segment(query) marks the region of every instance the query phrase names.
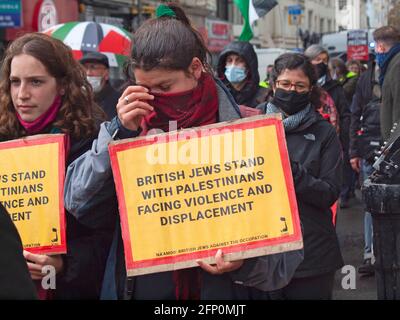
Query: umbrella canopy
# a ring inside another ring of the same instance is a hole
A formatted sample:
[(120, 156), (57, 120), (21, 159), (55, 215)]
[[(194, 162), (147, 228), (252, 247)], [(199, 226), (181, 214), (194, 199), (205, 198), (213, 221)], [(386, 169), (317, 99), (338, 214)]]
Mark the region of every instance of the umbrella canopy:
[(120, 67), (124, 62), (130, 53), (132, 44), (131, 35), (128, 31), (113, 25), (93, 22), (69, 22), (67, 23), (59, 24), (44, 31), (44, 33), (49, 35), (62, 41), (72, 49), (75, 59), (79, 60), (86, 52), (95, 51), (105, 54), (109, 60), (110, 67)]

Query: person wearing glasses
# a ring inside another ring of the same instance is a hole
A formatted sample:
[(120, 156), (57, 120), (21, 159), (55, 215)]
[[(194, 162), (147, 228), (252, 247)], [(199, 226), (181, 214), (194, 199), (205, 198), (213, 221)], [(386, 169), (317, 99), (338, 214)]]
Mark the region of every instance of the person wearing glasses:
[(314, 68), (309, 59), (301, 53), (286, 53), (277, 58), (274, 65), (271, 82), (274, 95), (273, 99), (269, 102), (261, 104), (257, 108), (266, 114), (277, 113), (282, 115), (288, 150), (302, 229), (304, 248), (304, 259), (295, 272), (294, 276), (287, 286), (281, 289), (283, 297), (287, 299), (331, 299), (335, 272), (344, 265), (338, 241), (332, 219), (331, 207), (339, 197), (341, 186), (342, 154), (341, 147), (335, 128), (321, 116), (317, 109), (320, 104), (320, 89), (317, 84), (318, 79)]
[(115, 106), (118, 102), (121, 92), (119, 92), (112, 87), (109, 82), (109, 64), (107, 56), (101, 53), (97, 52), (89, 52), (84, 55), (80, 61), (86, 72), (88, 82), (90, 83), (93, 89), (95, 96), (95, 100), (97, 104), (101, 106), (101, 107), (107, 115), (107, 120), (111, 120), (112, 118), (116, 116), (116, 111)]

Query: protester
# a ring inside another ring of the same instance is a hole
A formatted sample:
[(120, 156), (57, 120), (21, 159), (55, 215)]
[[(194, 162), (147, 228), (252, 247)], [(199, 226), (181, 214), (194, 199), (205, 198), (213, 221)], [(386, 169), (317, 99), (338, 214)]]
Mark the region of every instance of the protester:
[(120, 92), (116, 91), (109, 83), (109, 62), (107, 56), (101, 53), (97, 52), (87, 52), (80, 60), (80, 62), (83, 66), (86, 71), (87, 79), (91, 85), (95, 94), (95, 99), (96, 103), (100, 105), (107, 115), (107, 119), (110, 120), (116, 115), (116, 111), (115, 106), (117, 103), (120, 96)]
[(268, 65), (267, 67), (266, 74), (266, 78), (262, 81), (261, 81), (259, 85), (264, 88), (270, 88), (271, 74), (272, 76), (273, 65)]
[(330, 66), (330, 72), (334, 80), (337, 80), (344, 90), (345, 96), (349, 105), (351, 105), (352, 100), (354, 95), (358, 79), (358, 73), (355, 73), (348, 70), (345, 63), (341, 59), (337, 58), (331, 59), (329, 64)]
[(303, 228), (304, 254), (304, 260), (297, 269), (293, 278), (288, 285), (282, 289), (283, 297), (287, 299), (331, 299), (335, 271), (343, 266), (343, 262), (334, 226), (332, 222), (332, 213), (330, 208), (338, 198), (340, 193), (342, 164), (341, 147), (335, 130), (316, 110), (320, 103), (319, 90), (314, 67), (304, 55), (296, 53), (286, 53), (276, 59), (272, 78), (274, 94), (272, 101), (258, 106), (265, 114), (278, 113), (282, 115), (295, 189), (301, 224)]
[[(344, 90), (345, 96), (349, 105), (351, 105), (353, 97), (355, 93), (357, 83), (359, 78), (358, 73), (361, 71), (357, 68), (359, 67), (359, 62), (355, 60), (352, 60), (353, 70), (357, 70), (357, 74), (348, 70), (345, 63), (341, 59), (337, 58), (334, 58), (329, 61), (330, 71), (333, 79), (338, 81)], [(358, 173), (352, 169), (347, 162), (344, 167), (344, 174), (347, 180), (343, 188), (340, 206), (343, 208), (349, 207), (349, 199), (355, 197), (355, 191), (358, 178)], [(347, 151), (345, 157), (347, 160)]]
[(217, 71), (219, 77), (227, 87), (234, 98), (237, 104), (249, 107), (254, 108), (259, 104), (265, 101), (267, 96), (270, 91), (268, 89), (264, 88), (259, 85), (260, 80), (258, 72), (258, 59), (252, 44), (248, 42), (238, 41), (234, 41), (225, 47), (220, 54), (218, 61)]
[[(110, 122), (103, 123), (97, 140), (93, 144), (92, 150), (87, 152), (68, 167), (65, 189), (65, 202), (68, 209), (79, 219), (84, 219), (86, 214), (96, 220), (96, 213), (91, 209), (91, 203), (107, 202), (110, 197), (115, 197), (115, 191), (111, 181), (112, 175), (108, 150), (108, 143), (114, 139), (118, 139), (145, 135), (152, 129), (169, 130), (169, 122), (174, 120), (179, 128), (190, 128), (240, 118), (239, 109), (229, 92), (218, 79), (214, 79), (207, 63), (208, 52), (200, 34), (192, 28), (184, 12), (177, 6), (170, 4), (159, 6), (156, 12), (157, 18), (145, 21), (134, 35), (132, 57), (128, 69), (130, 73), (129, 77), (135, 76), (135, 85), (129, 86), (122, 95), (116, 107), (119, 115)], [(117, 223), (114, 241), (110, 253), (103, 288), (103, 299), (221, 299), (265, 299), (270, 296), (265, 291), (277, 290), (287, 284), (296, 268), (302, 259), (302, 250), (287, 253), (231, 262), (224, 261), (223, 252), (219, 251), (216, 256), (216, 265), (210, 265), (199, 261), (201, 268), (193, 268), (169, 272), (165, 272), (133, 277), (127, 283), (123, 255), (120, 225)]]
[(17, 230), (11, 220), (7, 212), (0, 202), (0, 254), (0, 300), (11, 299), (15, 300), (24, 299), (37, 299), (37, 295), (34, 284), (30, 276), (23, 254), (23, 247)]
[(380, 70), (379, 83), (382, 88), (382, 102), (380, 114), (380, 119), (382, 138), (386, 141), (389, 137), (394, 123), (398, 123), (400, 119), (400, 83), (399, 79), (400, 69), (400, 32), (395, 27), (389, 26), (385, 26), (375, 30), (373, 33), (375, 44), (376, 60)]
[(339, 137), (342, 145), (343, 159), (343, 184), (340, 199), (340, 207), (345, 208), (349, 206), (349, 202), (352, 192), (354, 181), (352, 168), (351, 168), (348, 154), (349, 146), (349, 135), (350, 115), (349, 104), (346, 98), (344, 91), (339, 82), (333, 79), (328, 71), (329, 56), (327, 50), (319, 45), (312, 45), (306, 49), (305, 54), (311, 61), (314, 66), (316, 67), (318, 80), (317, 84), (323, 88), (332, 98), (339, 115)]
[[(376, 156), (382, 142), (380, 127), (381, 90), (379, 84), (379, 66), (373, 61), (367, 71), (361, 75), (357, 85), (351, 108), (352, 113), (350, 131), (350, 161), (353, 169), (361, 174), (363, 182), (372, 174), (374, 158)], [(365, 212), (364, 217), (364, 249), (363, 264), (358, 268), (358, 272), (363, 275), (374, 275), (374, 271), (373, 232), (372, 218), (370, 212)]]
[[(67, 165), (89, 148), (98, 131), (98, 127), (104, 115), (101, 109), (94, 103), (92, 89), (81, 66), (74, 60), (70, 49), (60, 41), (40, 33), (31, 33), (14, 40), (7, 50), (1, 67), (0, 98), (0, 140), (3, 141), (38, 134), (50, 134), (63, 133), (67, 135), (69, 149)], [(66, 219), (67, 255), (50, 255), (35, 254), (23, 251), (32, 279), (36, 280), (40, 297), (48, 299), (51, 295), (40, 287), (40, 279), (44, 276), (41, 271), (43, 266), (52, 265), (57, 273), (55, 299), (98, 299), (106, 259), (111, 239), (109, 226), (115, 222), (100, 218), (103, 207), (93, 207), (99, 214), (96, 220), (83, 220), (79, 222), (67, 212)]]
[(360, 61), (352, 59), (346, 62), (346, 67), (348, 71), (353, 73), (359, 76), (364, 72), (363, 67)]

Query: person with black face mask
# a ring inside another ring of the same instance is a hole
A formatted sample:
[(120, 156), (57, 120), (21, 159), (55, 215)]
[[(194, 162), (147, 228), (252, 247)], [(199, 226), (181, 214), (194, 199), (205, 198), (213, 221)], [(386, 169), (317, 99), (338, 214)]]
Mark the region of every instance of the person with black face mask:
[(308, 58), (298, 53), (287, 53), (280, 56), (275, 62), (272, 77), (272, 85), (274, 96), (271, 102), (264, 103), (256, 107), (264, 113), (282, 113), (284, 127), (302, 228), (305, 255), (303, 261), (296, 270), (294, 276), (288, 285), (281, 290), (281, 296), (286, 299), (331, 299), (335, 271), (343, 266), (343, 261), (332, 218), (331, 207), (339, 197), (341, 185), (342, 157), (341, 146), (334, 127), (320, 115), (316, 109), (320, 106), (320, 90), (317, 85), (317, 78), (314, 68)]
[(333, 80), (328, 70), (329, 56), (327, 51), (321, 45), (312, 45), (307, 48), (304, 54), (310, 59), (316, 70), (318, 79), (317, 84), (331, 96), (333, 100), (339, 115), (339, 138), (342, 145), (343, 158), (344, 162), (343, 171), (343, 184), (340, 197), (340, 207), (345, 208), (349, 206), (349, 201), (352, 195), (353, 186), (355, 182), (354, 177), (354, 173), (350, 165), (349, 152), (349, 140), (350, 114), (349, 102), (347, 99), (343, 88), (337, 80)]

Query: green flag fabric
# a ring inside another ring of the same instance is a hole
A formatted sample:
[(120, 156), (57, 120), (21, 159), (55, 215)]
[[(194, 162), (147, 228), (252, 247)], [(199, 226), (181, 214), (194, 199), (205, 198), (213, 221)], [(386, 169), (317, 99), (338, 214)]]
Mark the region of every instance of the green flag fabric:
[(252, 26), (254, 22), (258, 19), (262, 17), (275, 7), (278, 3), (277, 0), (233, 0), (239, 9), (242, 15), (244, 20), (244, 24), (242, 32), (240, 36), (239, 40), (244, 41), (248, 41), (252, 39), (254, 35), (253, 36)]

